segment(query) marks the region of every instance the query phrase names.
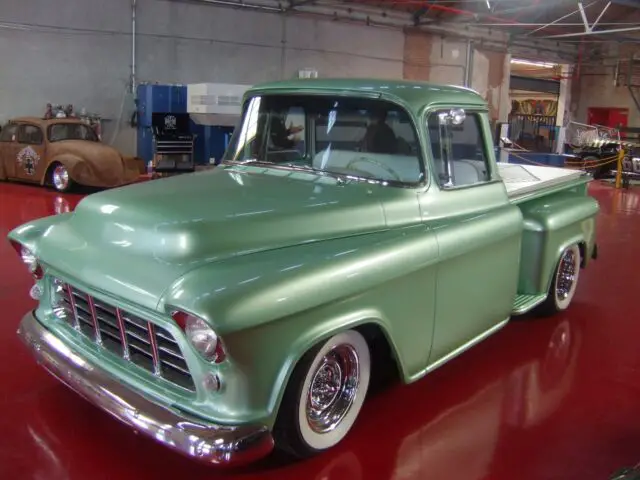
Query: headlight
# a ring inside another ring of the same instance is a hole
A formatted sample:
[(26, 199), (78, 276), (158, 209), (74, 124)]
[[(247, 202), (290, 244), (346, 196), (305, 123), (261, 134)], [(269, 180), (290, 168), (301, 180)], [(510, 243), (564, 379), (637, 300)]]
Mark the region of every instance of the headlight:
[(12, 240), (11, 243), (23, 262), (27, 267), (32, 274), (35, 279), (38, 280), (42, 278), (43, 272), (37, 258), (33, 252), (26, 246)]
[(211, 327), (202, 319), (193, 315), (180, 311), (173, 311), (172, 317), (179, 327), (183, 329), (188, 340), (199, 353), (208, 361), (219, 363), (223, 361), (226, 357), (222, 341)]

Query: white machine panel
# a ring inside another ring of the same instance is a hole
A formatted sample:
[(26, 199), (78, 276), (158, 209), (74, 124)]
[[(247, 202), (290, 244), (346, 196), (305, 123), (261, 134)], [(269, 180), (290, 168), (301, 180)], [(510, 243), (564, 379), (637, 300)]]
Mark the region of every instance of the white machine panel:
[(196, 123), (207, 125), (235, 125), (241, 112), (243, 94), (250, 88), (250, 85), (229, 84), (215, 83), (187, 84), (187, 111)]

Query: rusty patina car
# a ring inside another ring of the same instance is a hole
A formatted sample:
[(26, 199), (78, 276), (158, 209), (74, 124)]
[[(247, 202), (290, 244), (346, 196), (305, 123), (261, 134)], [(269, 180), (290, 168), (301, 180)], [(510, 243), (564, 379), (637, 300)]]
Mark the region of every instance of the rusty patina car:
[(101, 142), (93, 129), (79, 119), (69, 118), (45, 119), (25, 117), (9, 121), (0, 132), (0, 180), (15, 180), (29, 182), (52, 187), (61, 192), (69, 191), (76, 185), (95, 187), (115, 187), (135, 182), (141, 173), (136, 158), (122, 156), (116, 149)]

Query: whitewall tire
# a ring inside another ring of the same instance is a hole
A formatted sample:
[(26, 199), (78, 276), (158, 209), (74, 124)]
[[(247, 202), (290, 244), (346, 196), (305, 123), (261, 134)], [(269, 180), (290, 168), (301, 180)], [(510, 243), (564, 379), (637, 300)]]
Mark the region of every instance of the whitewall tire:
[(571, 304), (577, 288), (582, 260), (579, 245), (573, 244), (565, 249), (562, 253), (556, 267), (549, 290), (547, 299), (541, 306), (541, 313), (548, 315), (560, 312), (566, 310)]
[(299, 457), (303, 457), (329, 449), (343, 440), (354, 424), (359, 414), (368, 390), (371, 373), (371, 357), (369, 347), (363, 335), (354, 330), (349, 330), (337, 334), (311, 350), (300, 360), (293, 373), (287, 386), (274, 431), (277, 446), (282, 449)]

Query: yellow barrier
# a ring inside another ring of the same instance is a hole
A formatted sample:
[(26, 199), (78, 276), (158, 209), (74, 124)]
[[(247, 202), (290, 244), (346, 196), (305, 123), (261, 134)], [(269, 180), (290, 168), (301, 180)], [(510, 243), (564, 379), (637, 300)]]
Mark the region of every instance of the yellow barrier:
[(620, 149), (617, 156), (617, 169), (615, 185), (616, 189), (617, 189), (621, 188), (622, 184), (622, 164), (624, 157), (625, 152), (623, 148), (620, 148)]

